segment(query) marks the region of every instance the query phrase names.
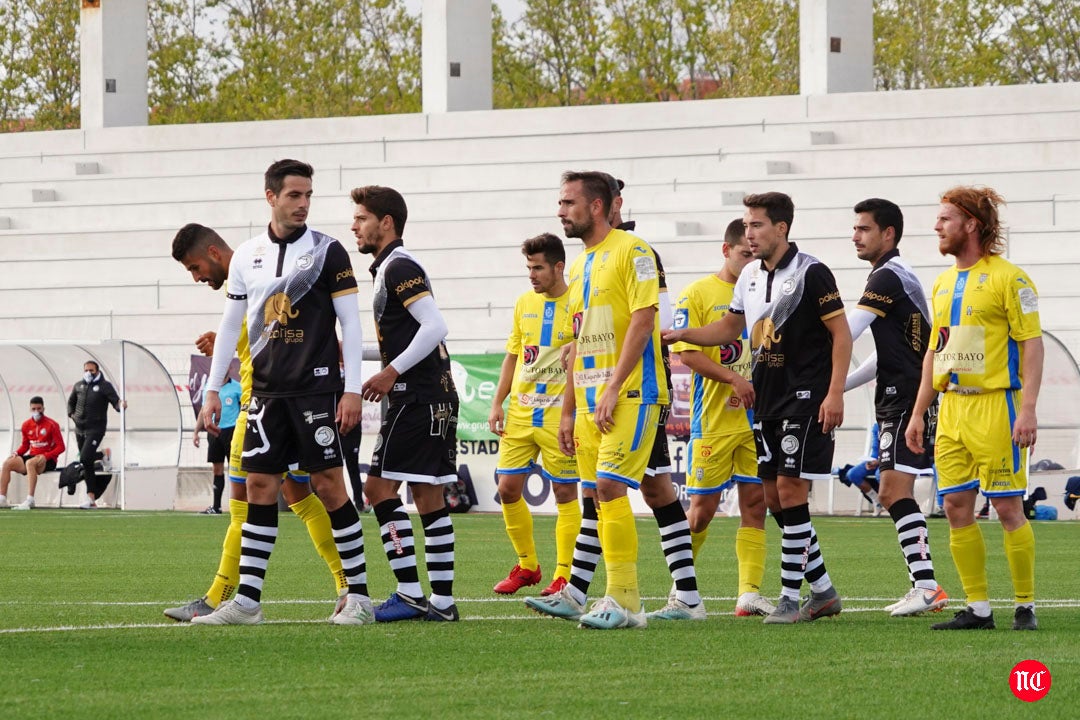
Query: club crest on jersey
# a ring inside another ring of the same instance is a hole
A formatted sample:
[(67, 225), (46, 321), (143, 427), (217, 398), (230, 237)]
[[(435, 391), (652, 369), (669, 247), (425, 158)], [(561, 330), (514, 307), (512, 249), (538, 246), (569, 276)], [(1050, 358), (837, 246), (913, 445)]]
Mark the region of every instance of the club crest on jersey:
[(942, 352), (948, 343), (950, 334), (950, 327), (942, 327), (938, 329), (937, 341), (934, 352)]
[(523, 363), (526, 365), (531, 365), (537, 360), (539, 353), (539, 347), (536, 345), (525, 345), (523, 348)]
[(310, 254), (305, 254), (297, 257), (295, 264), (296, 268), (300, 270), (305, 270), (309, 268), (313, 265), (314, 261)]
[(742, 345), (741, 341), (737, 341), (730, 343), (719, 346), (720, 362), (724, 365), (730, 365), (736, 363), (742, 355)]

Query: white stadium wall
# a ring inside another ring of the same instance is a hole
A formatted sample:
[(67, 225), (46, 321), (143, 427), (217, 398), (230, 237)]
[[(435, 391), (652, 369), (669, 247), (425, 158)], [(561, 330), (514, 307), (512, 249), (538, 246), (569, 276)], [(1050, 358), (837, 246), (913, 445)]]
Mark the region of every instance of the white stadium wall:
[[(501, 353), (515, 296), (526, 289), (519, 244), (543, 231), (561, 232), (555, 216), (559, 174), (566, 169), (604, 169), (626, 181), (624, 212), (662, 255), (673, 294), (720, 263), (719, 243), (726, 223), (742, 214), (743, 194), (775, 189), (791, 194), (797, 207), (791, 238), (832, 266), (846, 302), (858, 298), (868, 267), (854, 256), (850, 238), (853, 204), (871, 195), (892, 199), (906, 211), (902, 251), (927, 286), (945, 266), (932, 231), (939, 193), (953, 184), (987, 184), (1007, 198), (1008, 257), (1024, 266), (1040, 288), (1043, 323), (1074, 357), (1080, 352), (1080, 323), (1077, 318), (1080, 222), (1080, 83), (877, 93), (853, 93), (665, 103), (198, 125), (109, 128), (0, 135), (0, 331), (8, 338), (75, 341), (126, 339), (146, 346), (165, 364), (178, 388), (185, 386), (194, 337), (216, 327), (223, 297), (196, 283), (170, 256), (171, 236), (186, 221), (211, 225), (234, 246), (262, 228), (268, 219), (261, 174), (272, 160), (296, 156), (316, 168), (311, 225), (337, 237), (352, 250), (350, 188), (365, 184), (393, 185), (410, 203), (405, 243), (425, 262), (450, 328), (451, 353)], [(837, 461), (860, 454), (866, 412), (840, 432)], [(371, 301), (364, 271), (370, 258), (352, 254), (361, 282), (361, 308)], [(187, 395), (181, 392), (187, 449), (193, 420)], [(186, 449), (180, 465), (202, 465), (198, 452)], [(367, 339), (374, 337), (369, 313), (362, 313)], [(853, 393), (848, 404), (866, 404), (868, 395)], [(1053, 458), (1072, 468), (1079, 461)]]

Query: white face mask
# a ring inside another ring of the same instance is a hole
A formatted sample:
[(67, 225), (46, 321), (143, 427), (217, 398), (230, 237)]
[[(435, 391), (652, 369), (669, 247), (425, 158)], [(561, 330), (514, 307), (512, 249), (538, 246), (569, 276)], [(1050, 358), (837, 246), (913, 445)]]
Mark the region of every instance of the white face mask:
[(93, 378), (94, 378), (94, 374), (89, 371), (84, 371), (84, 375), (83, 376), (84, 380), (88, 383), (92, 382)]
[(33, 411), (32, 413), (32, 417), (35, 421), (39, 421), (42, 417), (42, 412), (38, 411)]

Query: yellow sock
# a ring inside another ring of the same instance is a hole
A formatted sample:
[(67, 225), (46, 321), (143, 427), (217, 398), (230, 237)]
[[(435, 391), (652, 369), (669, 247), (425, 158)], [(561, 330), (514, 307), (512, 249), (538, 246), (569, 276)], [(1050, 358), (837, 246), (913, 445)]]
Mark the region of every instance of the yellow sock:
[(967, 603), (988, 601), (988, 586), (986, 570), (986, 550), (983, 536), (977, 522), (967, 526), (950, 530), (950, 549), (967, 598)]
[(691, 532), (692, 554), (696, 564), (700, 551), (706, 540), (708, 535), (708, 528), (707, 528), (699, 532)]
[(310, 494), (298, 503), (290, 505), (290, 509), (303, 520), (313, 543), (319, 555), (323, 558), (330, 570), (339, 594), (348, 588), (348, 583), (334, 539), (330, 519), (325, 507), (315, 494)]
[(765, 570), (766, 546), (766, 534), (764, 530), (750, 527), (740, 527), (737, 532), (735, 545), (739, 571), (738, 572), (739, 580), (738, 591), (739, 595), (746, 593), (759, 593)]
[(224, 540), (218, 569), (213, 582), (206, 594), (207, 604), (215, 608), (229, 599), (239, 583), (239, 567), (241, 551), (242, 527), (247, 518), (248, 504), (243, 501), (229, 499), (230, 522)]
[(1013, 582), (1016, 603), (1034, 603), (1035, 567), (1035, 540), (1032, 526), (1030, 522), (1025, 522), (1022, 526), (1013, 531), (1004, 531), (1004, 542), (1005, 552)]
[(518, 565), (525, 570), (535, 570), (538, 566), (538, 561), (533, 532), (533, 519), (527, 503), (520, 498), (514, 503), (502, 503), (502, 510), (506, 532), (518, 557)]
[(603, 526), (604, 516), (602, 510), (603, 503), (600, 502), (598, 497), (594, 497), (594, 504), (597, 516), (597, 537), (602, 549), (604, 545), (603, 538), (603, 532), (604, 528)]
[(582, 514), (580, 503), (576, 499), (565, 503), (557, 503), (557, 516), (555, 533), (556, 537), (556, 570), (552, 578), (563, 578), (569, 581), (574, 549), (578, 532), (581, 526)]
[(603, 503), (604, 535), (602, 542), (603, 555), (607, 571), (607, 595), (612, 597), (624, 608), (631, 612), (638, 612), (641, 606), (637, 575), (638, 541), (636, 527), (629, 500), (626, 496)]

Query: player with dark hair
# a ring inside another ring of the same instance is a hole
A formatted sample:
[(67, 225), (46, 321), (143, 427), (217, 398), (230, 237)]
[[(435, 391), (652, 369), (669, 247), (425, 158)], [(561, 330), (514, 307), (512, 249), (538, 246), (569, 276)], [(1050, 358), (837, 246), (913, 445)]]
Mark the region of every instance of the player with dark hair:
[[(231, 597), (239, 583), (242, 531), (248, 512), (246, 473), (241, 467), (252, 381), (252, 364), (245, 317), (235, 349), (240, 361), (240, 408), (229, 445), (229, 505), (230, 523), (226, 531), (218, 568), (210, 587), (203, 596), (185, 605), (166, 609), (164, 615), (181, 622), (189, 622), (198, 615), (208, 615)], [(291, 471), (283, 477), (282, 492), (291, 510), (302, 519), (314, 546), (329, 568), (339, 597), (348, 593), (348, 584), (335, 543), (330, 519), (322, 502), (310, 489), (310, 477), (305, 471)], [(220, 289), (227, 281), (234, 252), (214, 229), (191, 222), (178, 231), (172, 243), (172, 257), (184, 266), (196, 283), (206, 283), (211, 290)], [(216, 332), (206, 332), (197, 339), (195, 345), (199, 351), (208, 356), (214, 356)]]
[[(262, 621), (261, 596), (267, 567), (278, 533), (277, 495), (282, 474), (295, 464), (309, 471), (312, 483), (326, 507), (348, 587), (330, 620), (335, 624), (362, 625), (374, 620), (368, 592), (362, 530), (357, 510), (349, 500), (342, 473), (343, 453), (339, 434), (347, 434), (360, 422), (362, 341), (355, 277), (346, 251), (338, 241), (306, 226), (314, 173), (308, 164), (288, 159), (273, 163), (266, 172), (265, 195), (272, 217), (267, 229), (241, 245), (234, 254), (228, 272), (226, 305), (216, 339), (225, 349), (236, 346), (246, 321), (252, 368), (252, 394), (248, 409), (241, 468), (247, 472), (248, 514), (242, 532), (239, 584), (234, 601), (220, 605), (213, 614), (192, 618), (196, 624), (255, 624)], [(214, 431), (220, 410), (219, 394), (232, 353), (214, 353), (201, 419), (208, 430)], [(335, 324), (341, 324), (345, 370), (343, 382), (338, 363), (339, 350)]]
[[(843, 422), (843, 386), (851, 354), (851, 337), (833, 274), (822, 262), (802, 252), (788, 238), (795, 208), (790, 197), (782, 193), (773, 192), (744, 196), (746, 237), (756, 261), (746, 266), (738, 279), (728, 313), (705, 327), (674, 330), (664, 335), (668, 342), (686, 341), (702, 346), (734, 342), (748, 328), (753, 352), (754, 426), (758, 457), (758, 475), (767, 486), (774, 484), (779, 498), (783, 528), (781, 573), (782, 591), (776, 610), (763, 619), (767, 624), (790, 624), (838, 614), (843, 606), (826, 570), (809, 511), (809, 482), (830, 479), (834, 441), (833, 430)], [(799, 592), (804, 579), (811, 584), (811, 593), (799, 607)]]
[(23, 502), (13, 507), (14, 510), (29, 510), (35, 508), (35, 495), (38, 478), (42, 473), (51, 471), (56, 469), (58, 457), (66, 450), (63, 435), (57, 422), (44, 415), (44, 399), (38, 395), (30, 398), (29, 407), (32, 416), (22, 424), (21, 430), (22, 440), (18, 448), (3, 463), (0, 473), (0, 508), (7, 504), (7, 494), (12, 472), (26, 475), (28, 482), (27, 495)]
[[(558, 429), (567, 374), (560, 361), (560, 349), (574, 338), (565, 332), (568, 308), (568, 287), (564, 278), (565, 250), (561, 239), (546, 232), (523, 242), (521, 249), (533, 288), (516, 299), (512, 326), (488, 421), (490, 431), (500, 436), (499, 457), (496, 473), (505, 529), (519, 560), (507, 577), (493, 587), (497, 594), (513, 594), (523, 587), (539, 584), (542, 577), (534, 539), (532, 514), (521, 496), (529, 473), (538, 471), (551, 485), (557, 511), (556, 531), (556, 564), (551, 583), (540, 594), (546, 596), (559, 592), (570, 578), (575, 542), (583, 516), (576, 489), (580, 480), (575, 459), (562, 453), (558, 443)], [(502, 406), (509, 395), (508, 411)]]
[[(363, 384), (363, 398), (376, 403), (386, 397), (389, 403), (374, 450), (365, 490), (380, 527), (386, 554), (397, 581), (397, 589), (374, 611), (378, 622), (418, 619), (455, 622), (460, 617), (453, 596), (456, 539), (444, 495), (444, 485), (457, 482), (456, 443), (458, 400), (445, 341), (447, 327), (434, 298), (428, 276), (417, 260), (405, 249), (402, 237), (407, 217), (406, 202), (395, 189), (379, 186), (353, 188), (350, 196), (355, 204), (352, 228), (360, 252), (376, 256), (369, 269), (374, 281), (373, 307), (383, 369)], [(412, 526), (399, 494), (401, 483), (408, 483), (424, 528), (426, 565), (431, 589), (431, 597), (425, 597), (419, 581)]]
[(899, 207), (886, 199), (870, 198), (855, 205), (854, 242), (857, 257), (872, 264), (872, 270), (857, 306), (847, 315), (853, 341), (869, 327), (874, 335), (875, 353), (847, 378), (846, 389), (851, 389), (876, 377), (875, 410), (878, 429), (879, 500), (894, 522), (912, 586), (905, 596), (885, 609), (893, 616), (909, 616), (942, 610), (949, 598), (935, 580), (926, 520), (913, 495), (916, 475), (930, 473), (933, 461), (927, 452), (912, 453), (901, 440), (907, 430), (930, 334), (928, 305), (921, 284), (911, 267), (901, 259), (898, 248), (903, 231), (903, 216)]

